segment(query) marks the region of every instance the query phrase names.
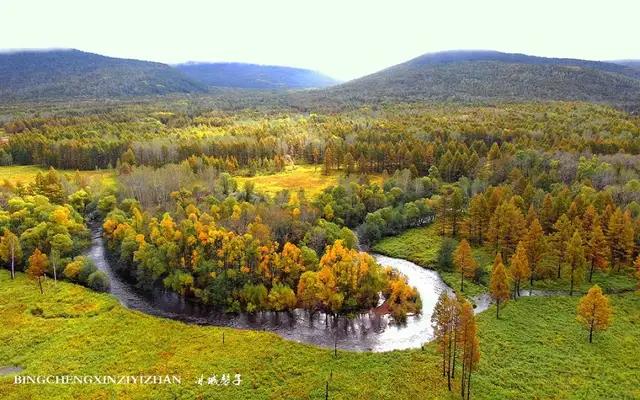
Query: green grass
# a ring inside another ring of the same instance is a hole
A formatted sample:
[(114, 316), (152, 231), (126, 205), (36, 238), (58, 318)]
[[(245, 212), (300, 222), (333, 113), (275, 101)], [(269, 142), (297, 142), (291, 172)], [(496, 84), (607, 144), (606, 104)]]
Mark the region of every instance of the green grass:
[[(437, 356), (432, 352), (411, 351), (380, 354), (368, 353), (339, 352), (336, 360), (332, 351), (285, 340), (271, 333), (225, 328), (196, 326), (149, 316), (122, 308), (110, 295), (96, 293), (76, 285), (59, 282), (56, 288), (50, 280), (46, 281), (45, 295), (40, 295), (35, 284), (19, 273), (17, 281), (10, 281), (7, 271), (0, 272), (0, 314), (3, 322), (0, 326), (0, 366), (16, 365), (25, 368), (22, 374), (37, 375), (60, 374), (105, 375), (180, 374), (184, 382), (179, 386), (98, 386), (14, 385), (12, 376), (0, 377), (0, 391), (2, 399), (149, 399), (197, 398), (216, 399), (323, 399), (325, 383), (332, 371), (331, 399), (391, 399), (417, 397), (426, 392), (447, 399), (446, 388), (437, 373)], [(243, 383), (238, 387), (209, 387), (195, 385), (197, 377), (217, 373), (242, 373)], [(36, 307), (42, 309), (47, 318), (31, 311)], [(416, 373), (421, 379), (406, 379)], [(223, 331), (225, 335), (225, 345), (221, 344)]]
[(637, 292), (623, 295), (610, 296), (614, 312), (612, 325), (608, 331), (595, 334), (593, 344), (588, 344), (588, 332), (574, 320), (579, 297), (524, 298), (509, 302), (501, 312), (501, 320), (496, 320), (494, 307), (479, 316), (479, 332), (482, 351), (479, 372), (475, 377), (477, 398), (510, 399), (530, 398), (549, 399), (640, 399), (640, 354), (640, 296)]
[(410, 229), (397, 236), (385, 237), (373, 246), (373, 251), (383, 254), (394, 257), (406, 259), (424, 267), (430, 268), (434, 268), (436, 263), (438, 251), (441, 245), (442, 239), (438, 233), (436, 224), (433, 224), (426, 227)]
[[(0, 183), (4, 182), (5, 180), (15, 185), (20, 182), (23, 184), (31, 183), (39, 172), (45, 173), (49, 169), (38, 166), (30, 165), (17, 165), (15, 166), (4, 166), (0, 167)], [(115, 182), (115, 176), (113, 170), (92, 170), (88, 171), (79, 171), (80, 175), (86, 178), (90, 181), (100, 180), (101, 183), (105, 185), (113, 185)], [(59, 172), (65, 174), (69, 177), (73, 177), (76, 171), (70, 170), (56, 170)]]
[[(331, 351), (287, 341), (271, 333), (189, 325), (146, 315), (122, 308), (114, 298), (69, 283), (46, 281), (44, 295), (21, 273), (15, 281), (10, 280), (8, 271), (0, 272), (0, 366), (21, 366), (23, 375), (75, 374), (93, 375), (179, 374), (184, 382), (180, 386), (24, 385), (14, 385), (12, 376), (0, 376), (0, 391), (3, 399), (258, 399), (323, 399), (325, 382), (332, 371), (330, 399), (458, 399), (457, 392), (449, 394), (439, 372), (439, 358), (432, 343), (424, 349), (383, 353), (356, 353), (340, 351), (336, 360)], [(593, 344), (588, 344), (586, 334), (575, 321), (576, 298), (528, 298), (508, 303), (499, 321), (491, 309), (479, 317), (482, 355), (479, 370), (473, 376), (473, 399), (604, 398), (638, 398), (640, 331), (640, 297), (635, 293), (613, 296), (614, 324), (609, 331), (597, 335)], [(242, 373), (243, 383), (238, 387), (199, 386), (194, 383), (200, 374)], [(43, 312), (32, 312), (37, 307)]]
[[(408, 230), (401, 234), (396, 236), (384, 238), (373, 246), (374, 251), (388, 256), (406, 259), (426, 268), (435, 268), (437, 260), (437, 255), (441, 245), (442, 239), (439, 233), (437, 224), (433, 224), (427, 227), (417, 228)], [(587, 280), (586, 274), (585, 280), (574, 289), (578, 293), (585, 293), (595, 284), (600, 285), (606, 293), (615, 293), (633, 290), (638, 284), (637, 280), (629, 273), (607, 273), (595, 272), (591, 284)], [(486, 247), (473, 247), (473, 255), (484, 273), (479, 285), (465, 280), (465, 288), (464, 295), (472, 297), (487, 291), (488, 281), (493, 260), (492, 251)], [(534, 282), (534, 289), (556, 291), (569, 291), (570, 282), (563, 276), (560, 280), (538, 280)], [(458, 291), (460, 287), (460, 277), (456, 272), (439, 271), (442, 278), (449, 286)], [(521, 288), (526, 291), (530, 286), (526, 282)]]
[[(436, 269), (437, 257), (442, 242), (442, 238), (439, 233), (437, 224), (433, 224), (425, 227), (410, 229), (399, 235), (385, 238), (380, 241), (373, 246), (373, 251), (389, 256), (408, 260), (426, 268)], [(473, 255), (480, 267), (485, 270), (493, 263), (493, 258), (488, 250), (482, 247), (473, 248)], [(457, 273), (453, 272), (440, 271), (441, 277), (448, 285), (456, 290), (460, 289), (460, 277)], [(465, 279), (465, 294), (471, 297), (486, 292), (486, 287), (469, 281)]]
[[(588, 275), (585, 275), (584, 281), (575, 286), (574, 290), (578, 293), (586, 293), (593, 285), (597, 284), (602, 288), (605, 293), (616, 293), (634, 290), (638, 284), (637, 280), (631, 273), (603, 272), (594, 272), (592, 282), (588, 282)], [(558, 280), (552, 280), (534, 281), (534, 288), (537, 289), (555, 291), (564, 291), (568, 292), (570, 287), (570, 281), (565, 278)], [(525, 285), (528, 290), (528, 283)]]

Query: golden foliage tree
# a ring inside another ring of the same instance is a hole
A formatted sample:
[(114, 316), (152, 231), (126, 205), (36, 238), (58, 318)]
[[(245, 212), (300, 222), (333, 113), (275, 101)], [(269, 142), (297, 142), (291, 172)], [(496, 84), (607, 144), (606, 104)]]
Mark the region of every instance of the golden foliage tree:
[(530, 278), (531, 272), (529, 265), (526, 248), (524, 242), (520, 241), (517, 247), (516, 251), (511, 259), (511, 263), (510, 274), (514, 284), (514, 298), (520, 295), (520, 287), (522, 282), (526, 282)]
[(477, 326), (472, 304), (465, 300), (461, 307), (460, 316), (458, 340), (462, 355), (461, 394), (463, 399), (470, 399), (471, 377), (472, 373), (477, 367), (480, 357), (479, 341), (477, 335)]
[(39, 248), (36, 248), (31, 256), (29, 257), (28, 262), (29, 265), (27, 271), (28, 276), (32, 278), (37, 280), (41, 293), (43, 293), (43, 289), (41, 279), (44, 275), (48, 265), (48, 259), (47, 255), (41, 252)]
[(435, 307), (431, 319), (432, 326), (434, 330), (434, 337), (437, 343), (437, 349), (442, 355), (442, 375), (447, 377), (449, 391), (452, 391), (452, 379), (455, 378), (455, 366), (457, 359), (457, 350), (460, 316), (460, 304), (455, 295), (451, 296), (445, 291), (439, 297)]
[(599, 222), (595, 221), (593, 225), (589, 240), (586, 244), (585, 253), (586, 258), (590, 266), (589, 273), (589, 282), (591, 282), (595, 270), (604, 270), (608, 267), (609, 257), (610, 257), (608, 244)]
[(608, 298), (602, 293), (602, 289), (597, 285), (594, 285), (583, 298), (582, 297), (577, 308), (577, 319), (585, 328), (589, 330), (589, 343), (592, 343), (593, 335), (594, 332), (606, 330), (610, 326), (612, 310), (609, 304)]
[(631, 217), (628, 211), (623, 213), (618, 206), (609, 219), (607, 229), (607, 237), (611, 251), (611, 266), (616, 267), (618, 271), (624, 266), (630, 263), (634, 248), (634, 232)]
[(468, 211), (468, 216), (464, 224), (464, 230), (467, 237), (473, 242), (482, 245), (486, 237), (486, 231), (489, 224), (490, 217), (488, 204), (484, 195), (478, 194), (471, 198)]
[(476, 261), (473, 257), (471, 248), (469, 242), (464, 238), (459, 244), (456, 249), (454, 253), (454, 262), (457, 270), (460, 274), (461, 280), (461, 286), (460, 286), (462, 293), (464, 290), (464, 277), (470, 278), (474, 277), (478, 265)]
[(639, 282), (638, 283), (638, 287), (640, 290), (640, 256), (639, 254), (635, 261), (635, 270), (636, 268), (635, 275)]
[(582, 240), (579, 232), (576, 231), (566, 245), (566, 264), (568, 268), (567, 274), (569, 275), (570, 283), (570, 295), (573, 295), (574, 286), (582, 282), (584, 276), (584, 272), (586, 261), (582, 244)]
[(571, 238), (574, 232), (574, 227), (566, 214), (562, 214), (553, 226), (554, 232), (551, 237), (551, 245), (556, 262), (557, 268), (557, 274), (556, 278), (560, 279), (562, 266), (566, 262), (567, 254), (567, 243)]
[(527, 254), (529, 264), (530, 274), (529, 278), (530, 282), (530, 289), (533, 289), (533, 282), (536, 277), (537, 272), (543, 259), (547, 253), (548, 247), (542, 226), (537, 218), (534, 218), (524, 239), (524, 244)]
[(509, 280), (503, 262), (497, 259), (497, 264), (492, 269), (490, 281), (490, 292), (491, 298), (495, 301), (497, 306), (496, 313), (497, 318), (499, 318), (500, 305), (508, 301), (510, 294), (510, 287)]
[(492, 216), (490, 221), (488, 233), (488, 240), (494, 247), (496, 252), (501, 252), (503, 258), (510, 257), (514, 252), (518, 242), (522, 239), (526, 232), (526, 225), (525, 218), (521, 211), (514, 203), (514, 201), (506, 201), (498, 206)]

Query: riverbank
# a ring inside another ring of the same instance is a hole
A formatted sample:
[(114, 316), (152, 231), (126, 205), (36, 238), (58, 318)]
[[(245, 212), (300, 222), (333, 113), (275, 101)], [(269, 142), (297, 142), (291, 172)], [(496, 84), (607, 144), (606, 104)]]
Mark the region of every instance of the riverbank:
[[(0, 376), (0, 391), (5, 399), (85, 399), (106, 398), (145, 399), (193, 398), (222, 399), (294, 399), (323, 398), (326, 382), (331, 375), (330, 399), (402, 399), (428, 397), (439, 399), (455, 399), (457, 393), (450, 395), (439, 373), (439, 357), (432, 343), (421, 349), (378, 353), (339, 352), (335, 359), (332, 350), (287, 341), (272, 333), (194, 325), (150, 316), (124, 308), (110, 295), (96, 293), (77, 285), (47, 280), (44, 295), (21, 273), (14, 282), (3, 269), (0, 273), (0, 313), (4, 322), (0, 327), (0, 366), (23, 367), (22, 375), (77, 374), (125, 375), (180, 374), (182, 385), (13, 385), (13, 375)], [(474, 376), (474, 399), (514, 398), (609, 398), (612, 392), (623, 398), (640, 397), (635, 378), (640, 374), (637, 353), (640, 343), (640, 296), (636, 293), (611, 296), (615, 320), (609, 331), (598, 335), (590, 346), (583, 330), (575, 321), (576, 297), (526, 298), (508, 303), (498, 321), (491, 310), (478, 316), (482, 352), (479, 370)], [(196, 381), (199, 376), (241, 373), (243, 382), (237, 387), (198, 386)], [(43, 313), (32, 312), (38, 306)]]
[[(408, 260), (428, 269), (435, 269), (437, 262), (437, 257), (442, 241), (436, 224), (425, 227), (410, 229), (399, 235), (385, 238), (374, 245), (373, 250), (386, 256)], [(586, 279), (574, 288), (576, 296), (585, 293), (594, 285), (598, 284), (604, 292), (610, 294), (628, 292), (636, 289), (638, 282), (630, 273), (609, 273), (596, 271), (591, 282)], [(480, 281), (476, 283), (465, 280), (465, 296), (473, 300), (481, 297), (486, 296), (493, 259), (490, 251), (485, 247), (472, 247), (473, 255), (481, 270)], [(570, 284), (566, 278), (555, 280), (534, 280), (534, 291), (561, 292), (568, 294)], [(460, 276), (457, 272), (437, 270), (444, 282), (456, 291), (460, 288)], [(523, 285), (521, 292), (528, 292), (530, 288), (528, 282)]]
[(137, 290), (116, 273), (106, 251), (99, 224), (92, 224), (92, 244), (86, 254), (109, 279), (111, 286), (110, 293), (119, 300), (123, 306), (155, 316), (173, 319), (193, 324), (208, 325), (273, 332), (286, 339), (298, 342), (307, 343), (328, 348), (337, 348), (354, 351), (372, 351), (379, 352), (415, 348), (419, 348), (434, 337), (430, 319), (436, 302), (442, 292), (451, 290), (440, 278), (436, 272), (424, 269), (408, 261), (373, 254), (380, 264), (396, 269), (406, 276), (410, 285), (416, 287), (421, 296), (422, 304), (422, 311), (420, 315), (409, 315), (403, 323), (399, 324), (394, 322), (390, 315), (382, 313), (375, 309), (349, 317), (344, 316), (332, 317), (319, 312), (311, 316), (306, 310), (298, 309), (287, 313), (264, 312), (253, 314), (242, 313), (236, 314), (227, 314), (198, 303), (186, 300), (175, 293), (159, 288), (151, 293), (143, 293)]
[[(424, 268), (435, 269), (439, 250), (442, 243), (442, 238), (439, 233), (437, 224), (432, 224), (428, 226), (410, 229), (398, 235), (384, 238), (372, 247), (373, 251), (391, 257), (403, 259), (413, 262)], [(488, 283), (488, 276), (485, 274), (480, 277), (480, 284), (465, 280), (465, 294), (470, 298), (484, 294)], [(494, 261), (489, 253), (483, 248), (473, 248), (473, 254), (479, 265), (484, 271)], [(453, 271), (438, 271), (441, 277), (449, 286), (455, 290), (459, 289), (461, 276)]]

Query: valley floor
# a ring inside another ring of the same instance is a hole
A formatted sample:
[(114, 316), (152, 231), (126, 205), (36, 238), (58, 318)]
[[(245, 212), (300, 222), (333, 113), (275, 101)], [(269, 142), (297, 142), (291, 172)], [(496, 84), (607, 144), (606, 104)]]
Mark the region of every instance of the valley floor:
[[(153, 399), (323, 399), (327, 379), (330, 399), (459, 399), (457, 392), (448, 393), (439, 368), (439, 357), (432, 343), (421, 349), (384, 353), (355, 353), (340, 351), (335, 359), (332, 351), (287, 341), (269, 333), (190, 325), (149, 316), (123, 308), (109, 295), (96, 293), (77, 285), (47, 280), (43, 296), (22, 273), (13, 282), (5, 270), (0, 272), (0, 375), (0, 389), (3, 399)], [(478, 317), (482, 352), (479, 370), (474, 374), (472, 398), (478, 399), (515, 398), (631, 399), (640, 397), (640, 363), (637, 351), (640, 347), (640, 295), (636, 292), (611, 296), (615, 320), (609, 331), (597, 335), (590, 346), (585, 333), (575, 320), (577, 297), (524, 298), (508, 303), (498, 321), (491, 309)], [(13, 376), (1, 367), (21, 367), (20, 375), (180, 375), (182, 385), (15, 385)], [(241, 373), (241, 385), (215, 386), (206, 384), (206, 376)], [(205, 386), (196, 383), (200, 376), (205, 376)]]
[[(405, 259), (427, 268), (436, 269), (438, 253), (442, 242), (438, 224), (433, 224), (428, 226), (410, 229), (397, 236), (386, 237), (373, 246), (373, 251), (392, 257)], [(617, 293), (635, 290), (638, 284), (637, 280), (629, 273), (608, 273), (595, 271), (591, 283), (586, 278), (574, 288), (578, 294), (584, 294), (596, 283), (607, 293)], [(472, 252), (482, 272), (479, 284), (465, 279), (465, 296), (471, 298), (480, 294), (487, 292), (493, 260), (492, 251), (486, 246), (473, 247)], [(557, 280), (534, 280), (534, 289), (568, 293), (570, 284), (568, 279), (564, 278)], [(454, 271), (438, 271), (447, 285), (457, 291), (460, 286), (460, 275)], [(520, 290), (525, 292), (530, 288), (527, 281)]]

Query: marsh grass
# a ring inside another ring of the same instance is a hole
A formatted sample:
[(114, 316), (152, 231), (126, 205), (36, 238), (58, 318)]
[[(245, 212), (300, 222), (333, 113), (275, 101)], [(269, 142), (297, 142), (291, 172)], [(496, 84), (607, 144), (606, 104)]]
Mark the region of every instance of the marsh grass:
[[(336, 359), (332, 350), (287, 341), (272, 333), (191, 325), (150, 316), (123, 308), (111, 295), (96, 293), (71, 283), (46, 281), (44, 296), (22, 273), (12, 282), (7, 271), (0, 270), (0, 366), (21, 366), (23, 375), (155, 375), (176, 374), (182, 377), (182, 385), (14, 385), (12, 374), (0, 377), (0, 392), (4, 399), (324, 399), (325, 384), (331, 375), (330, 399), (458, 399), (457, 392), (448, 393), (439, 368), (439, 357), (432, 343), (421, 349), (383, 353), (360, 353), (339, 351)], [(472, 396), (476, 399), (557, 399), (638, 398), (640, 394), (637, 378), (640, 374), (637, 351), (640, 346), (640, 296), (636, 293), (611, 296), (615, 320), (608, 331), (597, 334), (592, 345), (588, 343), (586, 333), (575, 320), (577, 297), (526, 298), (509, 302), (497, 321), (491, 309), (478, 317), (482, 353), (479, 369), (474, 375)], [(243, 383), (237, 387), (198, 386), (197, 377), (220, 373), (242, 374)], [(53, 319), (34, 315), (30, 311), (36, 306)], [(74, 310), (73, 315), (66, 315), (59, 310)]]
[[(39, 172), (46, 173), (49, 169), (38, 166), (32, 165), (18, 165), (14, 166), (4, 166), (0, 167), (0, 184), (4, 182), (5, 180), (15, 185), (19, 183), (28, 184), (34, 181), (36, 176)], [(79, 171), (80, 175), (85, 178), (90, 182), (96, 181), (107, 186), (115, 184), (115, 176), (113, 170), (92, 170), (88, 171)], [(55, 170), (58, 172), (65, 175), (69, 178), (73, 177), (76, 171), (72, 170)]]
[[(345, 177), (343, 171), (333, 171), (328, 175), (323, 175), (323, 167), (320, 165), (298, 165), (287, 167), (285, 171), (273, 174), (261, 175), (250, 177), (237, 176), (236, 179), (241, 187), (245, 182), (249, 181), (254, 183), (257, 190), (266, 194), (272, 195), (284, 189), (288, 189), (293, 193), (301, 189), (305, 189), (305, 196), (310, 199), (319, 194), (323, 190), (328, 187), (337, 185), (341, 177)], [(380, 175), (372, 175), (370, 178), (372, 182), (382, 183)]]

